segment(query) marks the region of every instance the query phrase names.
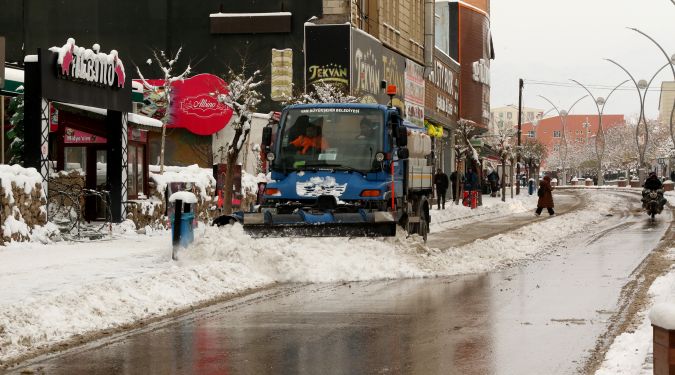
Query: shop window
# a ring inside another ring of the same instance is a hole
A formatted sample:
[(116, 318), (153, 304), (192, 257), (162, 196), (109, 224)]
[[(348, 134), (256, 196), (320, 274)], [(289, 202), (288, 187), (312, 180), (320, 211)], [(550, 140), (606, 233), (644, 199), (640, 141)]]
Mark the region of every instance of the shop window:
[(553, 137), (556, 138), (561, 138), (561, 131), (553, 131)]
[(531, 130), (529, 131), (528, 132), (528, 138), (535, 138), (535, 131)]
[(64, 170), (66, 171), (79, 170), (81, 174), (85, 175), (86, 171), (86, 147), (64, 147), (65, 159)]
[(107, 176), (107, 150), (96, 150), (96, 185), (98, 189), (106, 190)]
[(507, 119), (512, 119), (513, 115), (511, 112), (507, 112)]

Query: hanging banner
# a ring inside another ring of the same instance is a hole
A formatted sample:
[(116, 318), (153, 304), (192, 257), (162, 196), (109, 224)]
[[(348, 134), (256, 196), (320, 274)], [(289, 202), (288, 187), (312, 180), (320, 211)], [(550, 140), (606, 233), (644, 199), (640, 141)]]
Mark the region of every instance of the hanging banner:
[(167, 122), (167, 128), (184, 128), (197, 135), (212, 135), (225, 127), (233, 115), (232, 109), (219, 101), (214, 93), (227, 94), (227, 84), (219, 77), (209, 74), (200, 74), (184, 80), (177, 80), (172, 83), (171, 108), (167, 117), (166, 98), (164, 91), (164, 80), (147, 80), (147, 82), (155, 88), (144, 88), (144, 106), (140, 111), (143, 115)]
[(293, 68), (292, 64), (293, 54), (293, 49), (286, 49), (282, 50), (272, 49), (272, 64), (271, 69), (272, 73), (271, 88), (271, 99), (274, 101), (282, 101), (286, 100), (292, 96), (293, 82)]
[(405, 82), (405, 116), (407, 120), (421, 127), (424, 126), (425, 85), (424, 72), (424, 67), (409, 59), (406, 59)]

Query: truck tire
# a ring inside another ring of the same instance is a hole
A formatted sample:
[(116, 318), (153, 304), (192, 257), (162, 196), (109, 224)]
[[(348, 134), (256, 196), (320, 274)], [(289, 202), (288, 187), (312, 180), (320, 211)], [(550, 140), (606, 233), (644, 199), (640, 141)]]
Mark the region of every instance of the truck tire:
[(416, 213), (420, 218), (419, 224), (416, 225), (416, 233), (423, 238), (424, 242), (426, 242), (428, 237), (429, 229), (429, 203), (425, 198), (421, 198), (419, 204), (418, 209)]

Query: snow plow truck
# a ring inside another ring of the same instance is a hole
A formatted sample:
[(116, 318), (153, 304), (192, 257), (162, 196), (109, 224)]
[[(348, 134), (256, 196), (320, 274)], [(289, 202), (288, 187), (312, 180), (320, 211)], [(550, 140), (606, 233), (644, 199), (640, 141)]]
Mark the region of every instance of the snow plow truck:
[(263, 128), (262, 147), (269, 164), (272, 182), (267, 184), (264, 194), (264, 202), (255, 213), (240, 213), (220, 218), (220, 222), (241, 222), (245, 230), (254, 237), (287, 237), (338, 236), (361, 237), (395, 236), (398, 227), (426, 238), (429, 231), (433, 170), (430, 162), (431, 140), (424, 129), (403, 120), (399, 108), (374, 104), (302, 104), (284, 108), (279, 126)]

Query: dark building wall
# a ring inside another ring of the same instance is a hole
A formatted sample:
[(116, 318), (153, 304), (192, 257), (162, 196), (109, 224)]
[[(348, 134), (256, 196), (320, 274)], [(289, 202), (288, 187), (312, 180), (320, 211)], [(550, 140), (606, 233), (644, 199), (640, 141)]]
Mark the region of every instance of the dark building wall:
[[(78, 45), (89, 48), (95, 43), (99, 43), (104, 53), (116, 48), (125, 64), (127, 73), (136, 78), (135, 65), (139, 65), (146, 77), (158, 78), (162, 76), (156, 64), (147, 67), (145, 61), (151, 56), (152, 50), (164, 50), (174, 53), (183, 45), (183, 54), (177, 65), (177, 69), (184, 68), (186, 63), (191, 61), (194, 73), (209, 73), (222, 75), (227, 72), (227, 67), (240, 68), (242, 59), (246, 60), (249, 73), (255, 70), (261, 71), (265, 84), (261, 89), (266, 99), (260, 106), (261, 111), (279, 109), (281, 104), (269, 101), (271, 74), (271, 49), (293, 48), (293, 80), (296, 88), (302, 88), (304, 79), (303, 36), (303, 24), (312, 16), (322, 17), (322, 0), (250, 0), (246, 1), (204, 0), (193, 1), (177, 0), (119, 0), (111, 1), (89, 0), (0, 0), (0, 35), (7, 36), (7, 61), (23, 61), (24, 54), (35, 54), (36, 49), (63, 45), (68, 37), (74, 37)], [(209, 14), (221, 11), (227, 13), (274, 12), (292, 12), (291, 33), (265, 34), (211, 34)]]
[(489, 20), (486, 14), (481, 13), (467, 6), (460, 4), (459, 10), (460, 26), (459, 52), (461, 68), (460, 79), (460, 118), (471, 120), (486, 130), (489, 122), (490, 92), (490, 87), (488, 83), (477, 81), (474, 77), (474, 65), (482, 59), (485, 66), (489, 67), (491, 57), (490, 48)]

